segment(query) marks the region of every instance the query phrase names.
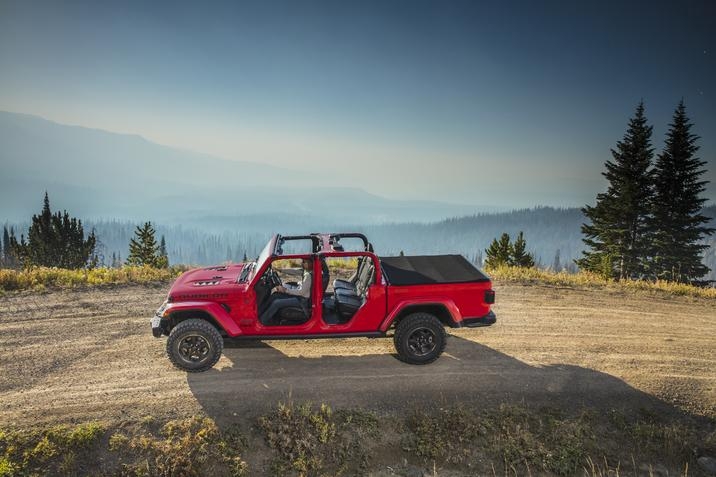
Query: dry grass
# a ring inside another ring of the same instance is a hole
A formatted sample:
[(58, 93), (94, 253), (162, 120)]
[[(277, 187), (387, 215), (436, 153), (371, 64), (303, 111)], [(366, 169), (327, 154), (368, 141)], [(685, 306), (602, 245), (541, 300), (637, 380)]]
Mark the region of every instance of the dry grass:
[(164, 269), (159, 269), (146, 266), (140, 267), (126, 266), (119, 268), (102, 268), (71, 270), (58, 268), (36, 267), (22, 270), (6, 269), (0, 269), (0, 291), (35, 290), (41, 290), (47, 288), (69, 288), (81, 286), (89, 286), (109, 284), (148, 283), (174, 279), (188, 268), (183, 266), (175, 266)]
[[(41, 290), (48, 288), (66, 288), (112, 284), (147, 283), (173, 280), (191, 267), (180, 265), (162, 269), (147, 267), (126, 266), (119, 268), (101, 268), (73, 270), (43, 267), (34, 267), (26, 270), (0, 269), (0, 291)], [(687, 296), (711, 299), (716, 299), (716, 288), (704, 288), (686, 284), (662, 281), (627, 280), (621, 281), (607, 280), (596, 274), (581, 271), (577, 273), (555, 272), (534, 268), (524, 268), (504, 266), (486, 270), (493, 279), (505, 282), (529, 284), (542, 284), (586, 288), (605, 288), (619, 290)], [(357, 266), (357, 258), (329, 259), (328, 264), (333, 273), (348, 270), (354, 270)], [(275, 267), (280, 269), (301, 268), (301, 261), (293, 259), (275, 261)]]
[(157, 435), (150, 433), (141, 433), (136, 436), (130, 437), (116, 432), (109, 440), (110, 451), (127, 455), (133, 463), (121, 465), (121, 475), (171, 477), (177, 476), (188, 477), (196, 477), (204, 475), (220, 475), (243, 476), (247, 471), (247, 465), (241, 457), (240, 453), (246, 446), (245, 438), (234, 428), (222, 431), (212, 419), (195, 417), (190, 419), (169, 421)]
[(605, 279), (599, 275), (583, 271), (577, 273), (555, 272), (534, 268), (524, 268), (508, 266), (504, 266), (485, 270), (493, 279), (505, 282), (532, 284), (543, 284), (587, 288), (608, 288), (617, 290), (645, 292), (687, 296), (711, 299), (716, 299), (716, 288), (705, 288), (686, 284), (664, 281), (628, 280), (618, 281)]
[[(73, 427), (57, 426), (29, 431), (0, 431), (0, 477), (24, 475), (108, 475), (174, 477), (191, 477), (205, 475), (239, 476), (253, 474), (313, 476), (367, 475), (388, 467), (396, 475), (411, 475), (420, 469), (424, 475), (580, 475), (603, 476), (636, 475), (680, 475), (686, 469), (697, 467), (693, 451), (697, 446), (707, 454), (716, 452), (716, 438), (710, 424), (646, 413), (598, 412), (590, 407), (568, 415), (557, 409), (538, 409), (520, 405), (502, 405), (493, 409), (456, 406), (446, 407), (409, 408), (403, 413), (378, 416), (370, 411), (354, 409), (332, 410), (327, 404), (296, 403), (279, 404), (258, 419), (258, 426), (246, 437), (235, 424), (222, 429), (211, 418), (201, 417), (170, 421), (163, 425), (150, 419), (111, 431), (94, 422)], [(250, 465), (244, 457), (247, 453), (255, 458)], [(260, 439), (269, 445), (265, 452), (260, 450), (263, 446)]]
[(102, 425), (93, 422), (72, 427), (66, 426), (54, 426), (43, 430), (0, 432), (0, 477), (47, 475), (103, 475), (181, 477), (198, 477), (204, 475), (219, 475), (244, 476), (248, 467), (239, 454), (245, 448), (245, 440), (242, 435), (232, 429), (221, 431), (212, 419), (195, 417), (191, 419), (169, 421), (157, 434), (142, 430), (136, 431), (129, 436), (122, 432), (116, 432), (107, 437), (109, 433)]
[(95, 422), (91, 422), (73, 427), (61, 425), (52, 427), (39, 431), (22, 432), (22, 431), (0, 432), (0, 477), (9, 477), (17, 475), (73, 475), (79, 472), (82, 460), (86, 463), (88, 455), (97, 450), (98, 444), (105, 431), (103, 426)]
[(481, 413), (462, 407), (441, 409), (437, 412), (415, 411), (407, 422), (411, 433), (407, 448), (418, 456), (428, 460), (455, 465), (471, 466), (482, 455), (492, 461), (492, 467), (517, 472), (535, 471), (539, 474), (574, 475), (580, 470), (588, 454), (595, 446), (589, 412), (569, 419), (551, 410), (532, 412), (523, 407), (502, 405), (495, 411)]
[(501, 405), (498, 409), (487, 411), (456, 407), (435, 410), (417, 409), (407, 418), (406, 449), (429, 464), (465, 469), (473, 468), (473, 474), (484, 474), (488, 468), (496, 475), (573, 475), (612, 476), (649, 474), (650, 469), (666, 469), (678, 476), (681, 470), (696, 466), (693, 450), (701, 445), (706, 452), (713, 452), (715, 443), (707, 428), (697, 428), (694, 423), (667, 419), (643, 412), (636, 416), (613, 411), (606, 416), (589, 407), (578, 414), (566, 415), (555, 409), (531, 409), (524, 406)]
[(279, 403), (275, 411), (259, 418), (259, 426), (263, 431), (267, 443), (276, 454), (270, 465), (270, 471), (272, 475), (298, 474), (299, 476), (324, 475), (364, 474), (369, 463), (366, 448), (366, 440), (368, 436), (374, 436), (378, 425), (378, 420), (373, 414), (363, 411), (342, 411), (335, 414), (326, 403), (316, 407), (308, 402), (297, 405), (290, 401), (289, 403)]

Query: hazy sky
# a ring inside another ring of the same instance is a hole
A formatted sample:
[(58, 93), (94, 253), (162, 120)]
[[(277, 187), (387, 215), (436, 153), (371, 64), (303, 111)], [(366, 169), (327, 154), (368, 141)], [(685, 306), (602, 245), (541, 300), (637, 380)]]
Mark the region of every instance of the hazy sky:
[(515, 206), (540, 204), (581, 205), (606, 186), (599, 172), (638, 101), (644, 98), (658, 148), (674, 107), (682, 97), (702, 139), (701, 157), (709, 161), (709, 180), (716, 181), (716, 2), (710, 0), (673, 2), (580, 1), (550, 2), (407, 1), (114, 2), (0, 1), (0, 109), (35, 114), (60, 122), (142, 135), (160, 143), (236, 159), (270, 163), (291, 168), (322, 169), (335, 173), (335, 185), (351, 184), (388, 197), (437, 199), (466, 203)]

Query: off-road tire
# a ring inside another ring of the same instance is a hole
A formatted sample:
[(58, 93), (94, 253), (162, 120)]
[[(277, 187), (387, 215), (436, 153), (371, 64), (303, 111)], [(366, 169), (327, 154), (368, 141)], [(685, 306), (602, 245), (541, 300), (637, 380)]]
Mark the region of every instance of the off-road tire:
[[(166, 351), (169, 359), (175, 367), (188, 372), (203, 372), (213, 367), (220, 358), (223, 350), (223, 338), (217, 329), (210, 323), (201, 319), (188, 319), (177, 324), (171, 331), (167, 340)], [(188, 345), (184, 340), (194, 341), (188, 347), (195, 346), (200, 347), (202, 352), (205, 348), (209, 348), (205, 355), (200, 352), (194, 353), (199, 358), (195, 363), (188, 355), (193, 353), (186, 351), (183, 354), (179, 347)]]
[[(420, 365), (432, 363), (441, 355), (444, 350), (446, 345), (447, 335), (443, 325), (435, 316), (428, 313), (419, 312), (410, 315), (402, 319), (396, 327), (394, 338), (394, 344), (400, 360), (406, 363)], [(428, 344), (427, 348), (433, 347), (424, 353), (419, 352), (415, 348), (415, 343), (411, 344), (410, 340), (416, 340), (416, 334), (421, 334), (432, 338), (432, 342), (428, 340)]]

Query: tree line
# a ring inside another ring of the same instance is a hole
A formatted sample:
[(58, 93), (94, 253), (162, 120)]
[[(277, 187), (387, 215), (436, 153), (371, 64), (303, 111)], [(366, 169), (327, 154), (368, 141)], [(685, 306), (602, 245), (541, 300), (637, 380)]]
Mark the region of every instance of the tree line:
[[(582, 223), (583, 241), (587, 247), (581, 258), (574, 261), (580, 268), (614, 279), (659, 279), (676, 282), (700, 283), (700, 279), (711, 270), (704, 262), (703, 252), (710, 246), (702, 240), (716, 230), (708, 225), (712, 218), (704, 214), (706, 180), (702, 179), (706, 162), (695, 156), (700, 147), (696, 144), (699, 137), (692, 132), (693, 125), (687, 116), (684, 101), (679, 102), (665, 138), (664, 148), (655, 160), (651, 139), (653, 127), (648, 124), (643, 101), (638, 104), (634, 117), (630, 119), (626, 133), (612, 151), (613, 160), (606, 162), (604, 176), (610, 182), (607, 191), (597, 195), (595, 206), (587, 205), (581, 210), (590, 223)], [(499, 239), (495, 238), (486, 250), (485, 267), (507, 266), (534, 267), (534, 258), (525, 252), (526, 244), (521, 231), (515, 242), (511, 244), (509, 234), (503, 233)], [(562, 266), (558, 248), (552, 267), (558, 271)]]
[[(17, 238), (14, 228), (3, 227), (3, 236), (0, 245), (0, 265), (7, 268), (41, 266), (71, 269), (92, 268), (102, 264), (97, 252), (99, 242), (94, 230), (86, 234), (81, 220), (71, 216), (66, 210), (52, 213), (48, 194), (46, 191), (41, 212), (33, 216), (26, 235), (22, 234)], [(134, 235), (129, 244), (129, 255), (125, 263), (134, 266), (149, 266), (157, 268), (165, 268), (169, 266), (166, 242), (163, 235), (157, 244), (154, 228), (150, 222), (145, 222), (142, 226), (137, 226)], [(118, 257), (113, 253), (112, 266), (120, 266)]]
[(654, 149), (652, 145), (652, 127), (647, 121), (643, 100), (638, 105), (625, 134), (612, 151), (612, 160), (606, 162), (604, 176), (609, 184), (606, 191), (597, 195), (595, 205), (587, 205), (582, 210), (589, 222), (582, 224), (583, 240), (587, 248), (576, 262), (579, 267), (615, 279), (659, 279), (677, 282), (697, 282), (710, 271), (703, 261), (703, 251), (709, 247), (702, 240), (716, 230), (708, 226), (710, 218), (703, 214), (704, 205), (707, 200), (703, 195), (708, 181), (703, 179), (705, 162), (697, 157), (699, 137), (692, 132), (693, 125), (687, 115), (683, 100), (678, 104), (666, 135), (663, 148), (654, 161)]

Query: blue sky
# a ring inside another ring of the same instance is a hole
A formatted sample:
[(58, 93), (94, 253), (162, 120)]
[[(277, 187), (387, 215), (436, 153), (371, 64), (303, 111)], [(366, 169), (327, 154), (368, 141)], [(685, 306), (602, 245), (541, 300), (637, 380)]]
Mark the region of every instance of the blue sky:
[(655, 130), (655, 145), (659, 148), (673, 108), (682, 97), (702, 139), (701, 157), (709, 162), (709, 180), (716, 181), (716, 7), (713, 2), (426, 2), (422, 1), (156, 2), (78, 2), (0, 1), (0, 109), (35, 114), (60, 122), (138, 134), (161, 143), (236, 159), (263, 162), (295, 169), (335, 171), (335, 184), (354, 185), (388, 197), (434, 199), (465, 203), (516, 206), (541, 204), (581, 205), (605, 187), (600, 173), (637, 102), (643, 98)]

